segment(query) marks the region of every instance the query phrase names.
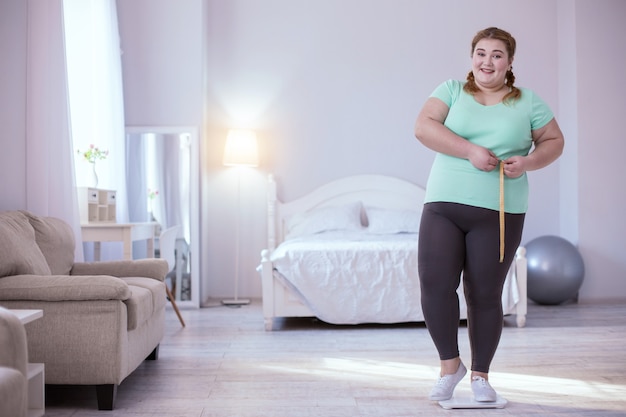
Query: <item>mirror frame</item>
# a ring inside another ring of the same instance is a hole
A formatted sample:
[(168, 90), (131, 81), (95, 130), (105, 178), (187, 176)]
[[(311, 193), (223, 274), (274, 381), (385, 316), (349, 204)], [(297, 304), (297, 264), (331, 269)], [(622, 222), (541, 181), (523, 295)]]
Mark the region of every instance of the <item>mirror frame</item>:
[(200, 154), (199, 149), (199, 143), (198, 128), (193, 126), (136, 126), (132, 125), (125, 127), (125, 142), (127, 139), (128, 134), (153, 133), (158, 134), (176, 134), (189, 133), (191, 143), (190, 152), (190, 159), (191, 163), (190, 170), (190, 229), (190, 237), (191, 241), (189, 244), (191, 255), (192, 253), (190, 266), (191, 280), (191, 300), (177, 300), (177, 306), (180, 308), (200, 308), (201, 283), (200, 276), (200, 232), (199, 209), (199, 192), (200, 188), (199, 181), (200, 176), (199, 161)]

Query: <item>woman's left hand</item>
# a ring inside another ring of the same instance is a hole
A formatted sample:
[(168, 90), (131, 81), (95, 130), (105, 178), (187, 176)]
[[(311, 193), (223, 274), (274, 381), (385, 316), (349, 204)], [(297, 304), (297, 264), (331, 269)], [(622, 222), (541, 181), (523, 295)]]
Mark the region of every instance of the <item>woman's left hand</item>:
[(503, 161), (504, 165), (504, 173), (507, 177), (512, 178), (517, 178), (524, 174), (526, 170), (525, 167), (525, 156), (513, 156)]

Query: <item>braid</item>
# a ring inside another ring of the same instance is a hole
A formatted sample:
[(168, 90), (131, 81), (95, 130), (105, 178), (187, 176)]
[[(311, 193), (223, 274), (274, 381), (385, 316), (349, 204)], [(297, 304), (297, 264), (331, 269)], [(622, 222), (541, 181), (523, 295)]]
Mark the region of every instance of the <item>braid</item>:
[(514, 83), (515, 79), (515, 76), (513, 72), (512, 71), (512, 65), (507, 71), (507, 72), (505, 76), (505, 84), (509, 85), (510, 88)]
[(507, 72), (505, 78), (505, 84), (509, 86), (510, 91), (503, 97), (503, 101), (505, 104), (511, 102), (516, 101), (521, 98), (521, 92), (518, 88), (514, 86), (515, 79), (515, 75), (512, 71), (512, 66)]
[(464, 91), (472, 95), (473, 95), (479, 91), (479, 89), (476, 84), (473, 72), (470, 70), (466, 78), (467, 82), (463, 87)]

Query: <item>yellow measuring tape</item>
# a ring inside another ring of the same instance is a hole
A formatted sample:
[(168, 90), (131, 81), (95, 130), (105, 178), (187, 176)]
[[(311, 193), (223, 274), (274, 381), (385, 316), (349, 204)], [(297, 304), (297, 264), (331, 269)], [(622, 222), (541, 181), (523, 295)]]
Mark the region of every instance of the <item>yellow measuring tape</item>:
[(504, 260), (505, 242), (505, 217), (504, 188), (504, 161), (500, 161), (499, 172), (499, 184), (500, 188), (499, 201), (499, 215), (500, 237), (500, 256), (499, 261), (501, 264)]

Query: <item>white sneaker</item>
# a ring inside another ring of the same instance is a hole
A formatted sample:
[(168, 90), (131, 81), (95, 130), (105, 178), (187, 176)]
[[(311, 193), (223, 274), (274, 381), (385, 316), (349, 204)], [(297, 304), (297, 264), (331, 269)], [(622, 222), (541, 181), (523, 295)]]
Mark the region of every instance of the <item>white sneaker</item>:
[(461, 361), (457, 370), (454, 374), (449, 374), (439, 378), (436, 384), (432, 389), (428, 398), (433, 401), (444, 401), (452, 398), (453, 393), (456, 386), (463, 378), (467, 372), (466, 368)]
[(478, 402), (495, 402), (497, 399), (497, 395), (495, 391), (486, 379), (480, 376), (472, 377), (471, 387), (474, 394), (474, 399)]

